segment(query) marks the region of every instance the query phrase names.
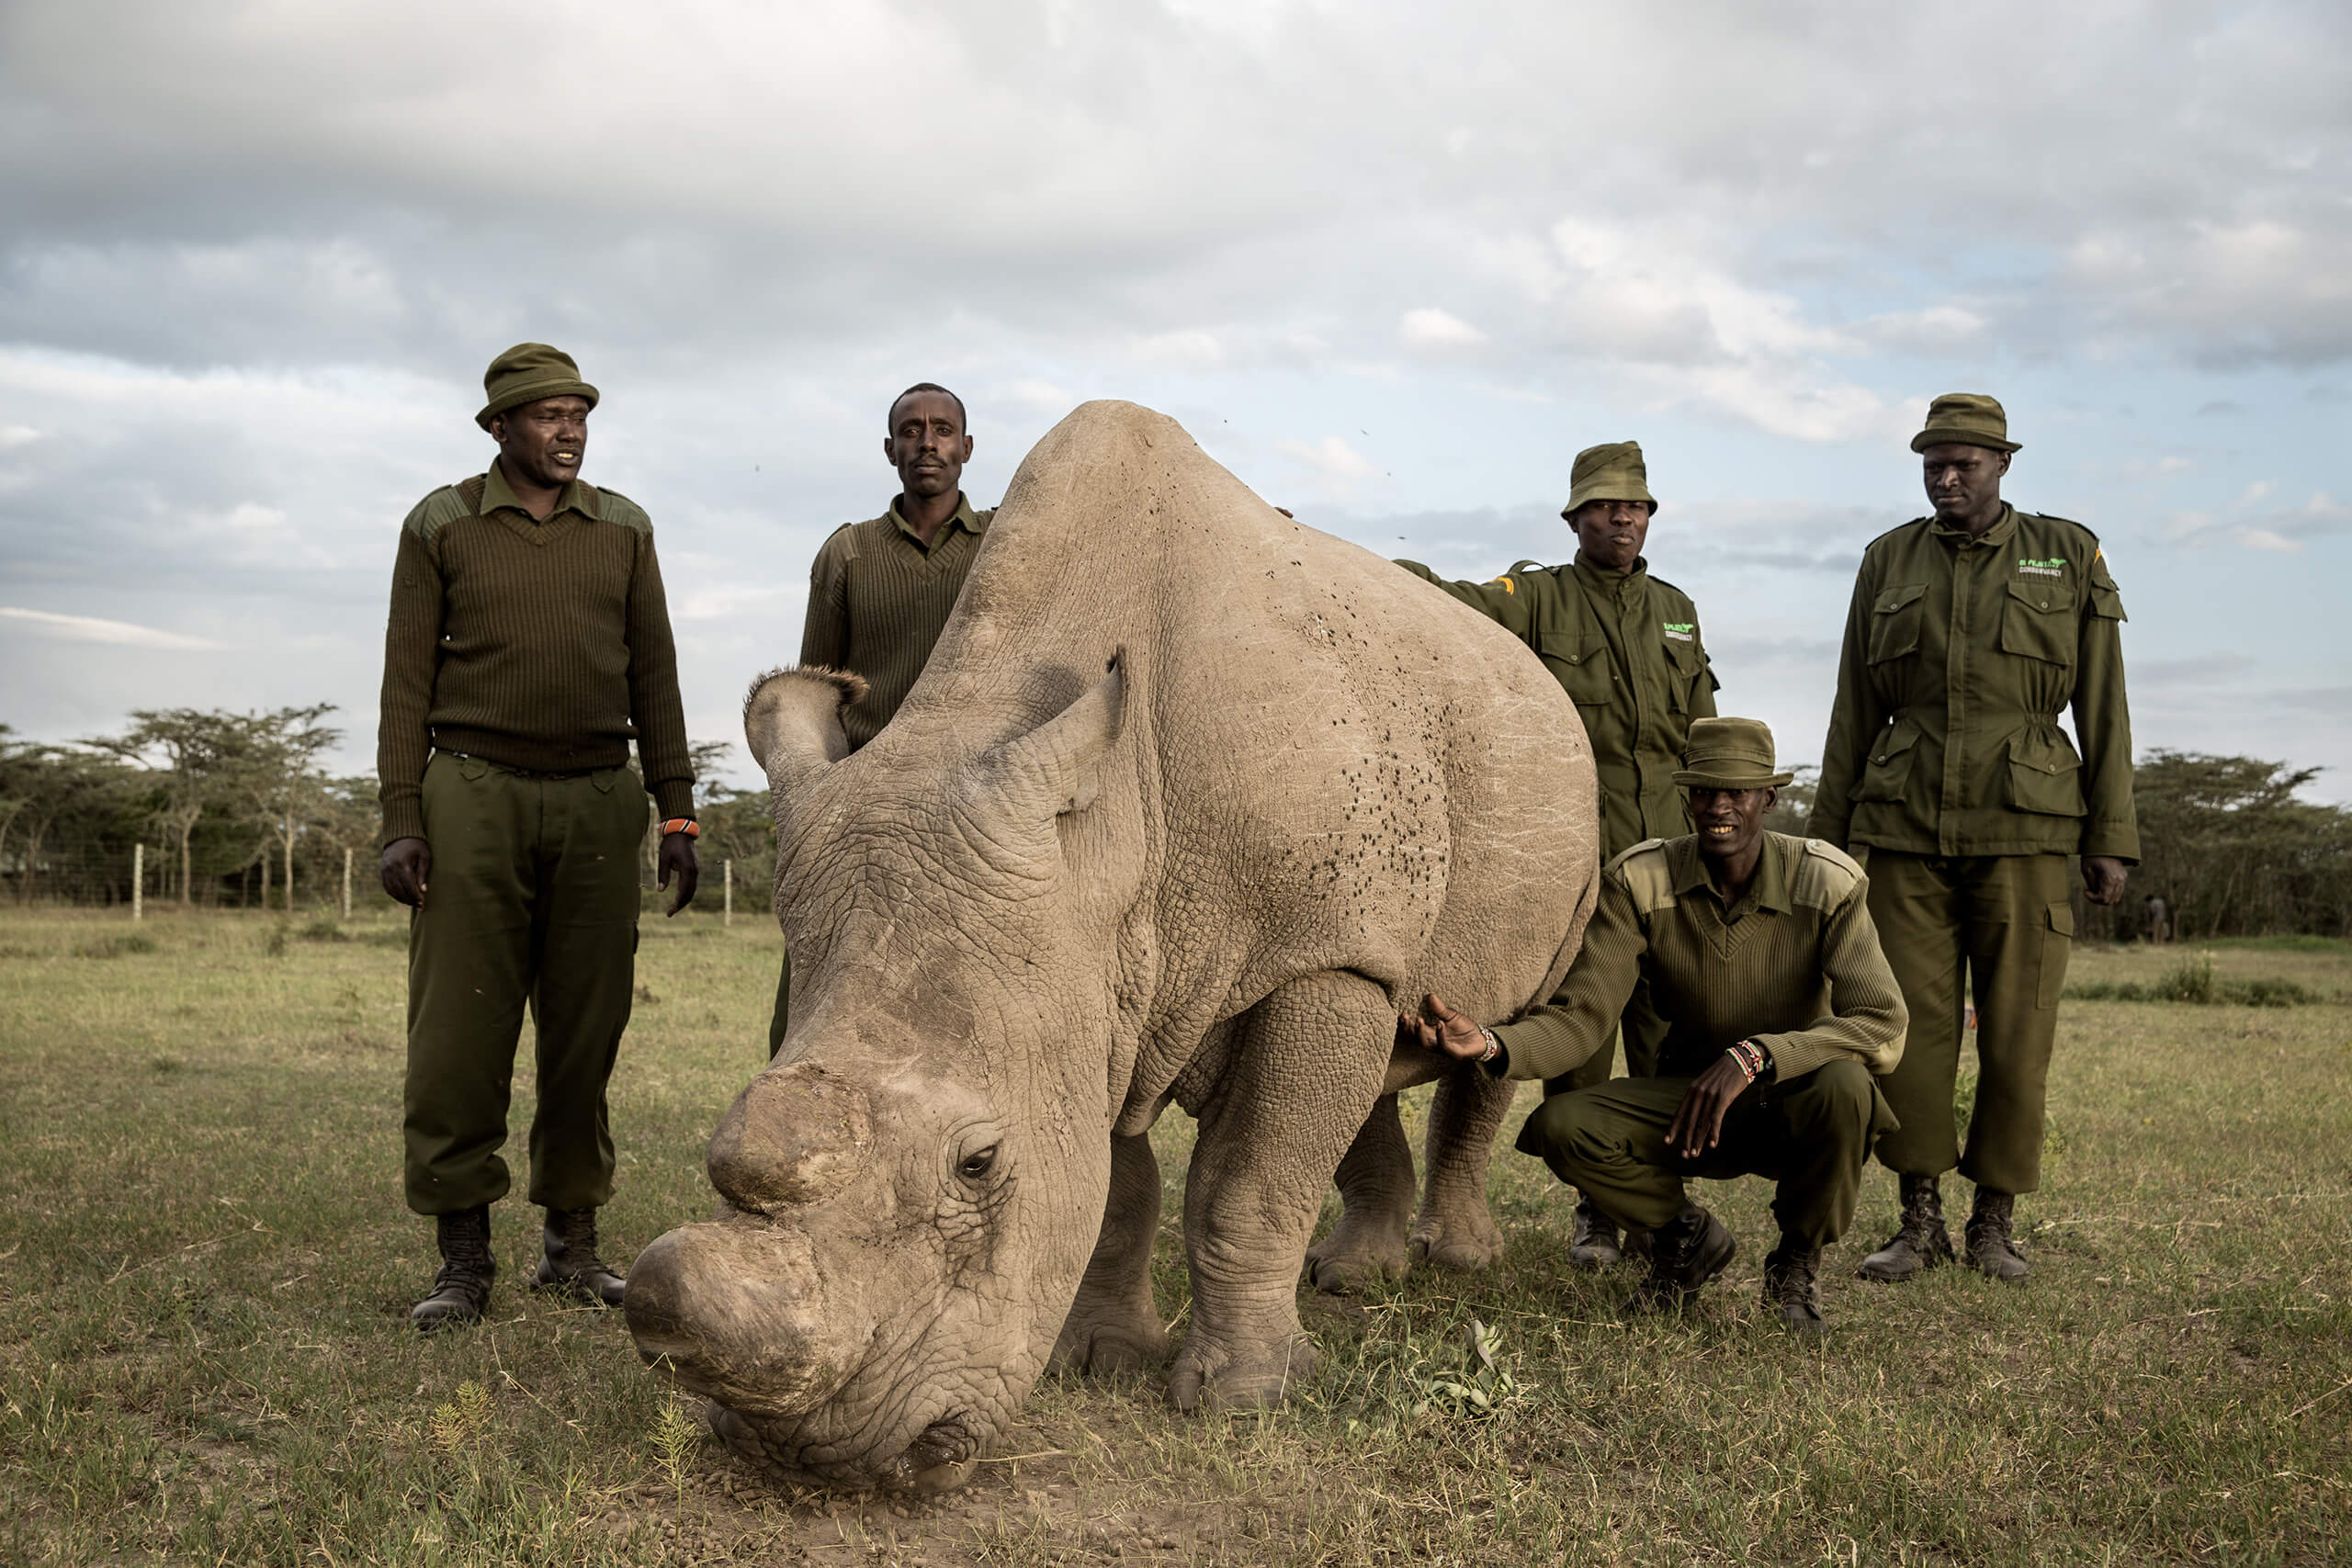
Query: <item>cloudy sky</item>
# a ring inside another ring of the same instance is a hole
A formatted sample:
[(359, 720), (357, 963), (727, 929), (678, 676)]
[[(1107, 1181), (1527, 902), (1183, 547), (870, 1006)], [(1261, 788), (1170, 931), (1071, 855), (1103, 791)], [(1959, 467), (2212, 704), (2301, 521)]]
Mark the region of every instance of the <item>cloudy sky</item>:
[(385, 591), (398, 522), (421, 493), (484, 466), (492, 449), (470, 422), (489, 357), (522, 338), (565, 345), (602, 389), (587, 475), (640, 500), (657, 519), (695, 736), (731, 739), (746, 678), (797, 651), (808, 559), (832, 525), (879, 512), (896, 487), (877, 451), (889, 395), (922, 378), (964, 392), (979, 449), (967, 488), (991, 504), (1026, 447), (1076, 401), (1119, 395), (1169, 411), (1253, 487), (1317, 526), (1464, 577), (1571, 551), (1556, 514), (1577, 447), (1636, 437), (1663, 501), (1649, 559), (1697, 599), (1730, 710), (1770, 718), (1792, 759), (1816, 757), (1858, 547), (1923, 507), (1907, 439), (1938, 390), (1994, 391), (2023, 444), (2007, 495), (2097, 528), (2124, 592), (2138, 741), (2325, 764), (2317, 793), (2352, 800), (2352, 7), (2306, 4), (1575, 4), (1332, 5), (1311, 0), (605, 5), (10, 2), (0, 7), (0, 723), (51, 739), (105, 731), (134, 706), (342, 704), (350, 767), (370, 766)]

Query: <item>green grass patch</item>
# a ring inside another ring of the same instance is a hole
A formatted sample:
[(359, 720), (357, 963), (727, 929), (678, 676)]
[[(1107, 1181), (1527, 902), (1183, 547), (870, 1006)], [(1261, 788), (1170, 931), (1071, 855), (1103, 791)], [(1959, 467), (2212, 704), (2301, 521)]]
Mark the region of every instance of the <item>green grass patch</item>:
[(2181, 961), (2152, 981), (2106, 980), (2087, 982), (2066, 987), (2067, 998), (2086, 1001), (2164, 1002), (2189, 1004), (2279, 1008), (2309, 1005), (2324, 999), (2314, 989), (2292, 979), (2277, 976), (2235, 976), (2220, 974), (2212, 954), (2201, 954)]
[[(2218, 951), (2216, 982), (2288, 979), (2321, 999), (2294, 1009), (2162, 1008), (2070, 998), (2061, 1016), (2043, 1189), (2018, 1204), (2032, 1279), (2010, 1289), (1949, 1269), (1901, 1288), (1866, 1285), (1852, 1269), (1893, 1228), (1894, 1182), (1873, 1168), (1856, 1227), (1826, 1259), (1826, 1346), (1790, 1344), (1758, 1298), (1770, 1190), (1759, 1181), (1704, 1186), (1742, 1251), (1682, 1319), (1623, 1320), (1632, 1271), (1586, 1277), (1564, 1267), (1570, 1203), (1541, 1166), (1498, 1147), (1491, 1188), (1507, 1254), (1475, 1278), (1427, 1271), (1348, 1303), (1301, 1298), (1324, 1365), (1280, 1411), (1193, 1420), (1168, 1410), (1156, 1380), (1044, 1382), (972, 1484), (930, 1504), (779, 1491), (709, 1444), (686, 1402), (639, 1366), (620, 1321), (524, 1291), (537, 1229), (519, 1194), (493, 1211), (501, 1275), (485, 1327), (424, 1340), (402, 1318), (433, 1273), (432, 1231), (400, 1201), (404, 921), (394, 912), (355, 919), (348, 942), (288, 940), (278, 916), (157, 914), (133, 934), (119, 914), (1, 914), (0, 1072), (0, 1563), (673, 1564), (729, 1562), (1701, 1563), (2251, 1563), (2299, 1568), (2352, 1561), (2352, 957), (2341, 951)], [(709, 1205), (703, 1145), (730, 1099), (763, 1064), (778, 947), (765, 920), (645, 919), (638, 978), (651, 995), (625, 1039), (611, 1093), (621, 1171), (603, 1227), (616, 1262)], [(1169, 1318), (1188, 1314), (1180, 1234), (1190, 1122), (1176, 1113), (1155, 1133), (1168, 1188), (1157, 1287)], [(2084, 953), (2083, 982), (2163, 983), (2172, 953)], [(517, 1062), (510, 1158), (520, 1188), (534, 1089), (527, 1043)], [(93, 962), (82, 949), (129, 933), (155, 944), (148, 962)], [(1407, 1106), (1417, 1144), (1426, 1090)]]

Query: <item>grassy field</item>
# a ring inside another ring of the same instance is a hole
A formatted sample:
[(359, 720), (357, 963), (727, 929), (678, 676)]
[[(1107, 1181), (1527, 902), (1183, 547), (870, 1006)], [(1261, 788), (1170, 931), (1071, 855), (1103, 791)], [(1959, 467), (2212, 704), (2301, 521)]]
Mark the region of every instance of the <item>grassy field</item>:
[[(503, 1273), (489, 1327), (424, 1341), (402, 1319), (432, 1268), (430, 1231), (399, 1200), (402, 931), (389, 919), (325, 941), (263, 916), (0, 915), (0, 1562), (146, 1563), (1225, 1562), (2341, 1563), (2352, 1558), (2352, 951), (2333, 942), (2216, 944), (2221, 976), (2290, 980), (2324, 1000), (2288, 1008), (2070, 1000), (2062, 1025), (2045, 1191), (2019, 1204), (2036, 1276), (2009, 1289), (1949, 1269), (1909, 1287), (1866, 1287), (1850, 1268), (1888, 1228), (1894, 1182), (1873, 1168), (1857, 1231), (1831, 1252), (1826, 1348), (1787, 1344), (1754, 1300), (1770, 1231), (1761, 1183), (1710, 1189), (1742, 1241), (1733, 1270), (1684, 1321), (1623, 1325), (1612, 1310), (1632, 1277), (1573, 1278), (1559, 1267), (1568, 1216), (1546, 1172), (1505, 1150), (1493, 1184), (1510, 1256), (1484, 1278), (1419, 1274), (1388, 1294), (1309, 1311), (1327, 1368), (1288, 1409), (1242, 1420), (1182, 1419), (1148, 1384), (1040, 1386), (1009, 1447), (965, 1490), (933, 1505), (778, 1494), (703, 1439), (692, 1410), (639, 1367), (617, 1317), (555, 1307), (517, 1288), (536, 1245), (535, 1213), (513, 1199), (495, 1213)], [(605, 1229), (618, 1258), (707, 1205), (701, 1146), (720, 1111), (761, 1062), (777, 944), (763, 920), (647, 919), (637, 1013), (613, 1088), (623, 1168)], [(1177, 1116), (1158, 1134), (1170, 1180), (1160, 1292), (1171, 1317), (1185, 1305), (1176, 1242), (1187, 1123)], [(2084, 987), (2154, 981), (2179, 954), (2099, 951), (2076, 955)], [(1495, 1371), (1470, 1354), (1473, 1320), (1489, 1326)], [(529, 1114), (526, 1050), (514, 1125)]]

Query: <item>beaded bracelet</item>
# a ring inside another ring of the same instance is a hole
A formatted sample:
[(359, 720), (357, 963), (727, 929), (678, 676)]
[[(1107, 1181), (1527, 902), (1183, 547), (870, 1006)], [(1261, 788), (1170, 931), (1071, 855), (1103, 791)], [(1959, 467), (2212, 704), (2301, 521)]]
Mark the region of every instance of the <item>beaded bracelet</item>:
[(1752, 1085), (1762, 1072), (1767, 1061), (1766, 1054), (1761, 1047), (1750, 1041), (1742, 1040), (1726, 1048), (1726, 1054), (1742, 1071), (1747, 1081)]
[(1483, 1066), (1492, 1061), (1502, 1050), (1499, 1040), (1491, 1028), (1481, 1026), (1480, 1032), (1485, 1042), (1485, 1050), (1476, 1060), (1476, 1064)]

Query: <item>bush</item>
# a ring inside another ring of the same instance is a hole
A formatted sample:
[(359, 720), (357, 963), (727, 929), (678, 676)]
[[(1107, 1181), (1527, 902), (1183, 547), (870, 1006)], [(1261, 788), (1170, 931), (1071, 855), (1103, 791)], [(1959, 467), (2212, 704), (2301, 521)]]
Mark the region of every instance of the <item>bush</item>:
[(2280, 978), (2235, 979), (2218, 976), (2211, 953), (2199, 953), (2175, 965), (2151, 983), (2101, 982), (2066, 987), (2065, 996), (2071, 999), (2276, 1007), (2307, 1005), (2324, 998), (2298, 982)]
[(109, 959), (132, 954), (151, 953), (157, 951), (157, 944), (150, 938), (141, 933), (119, 933), (80, 944), (75, 951), (78, 955), (96, 959)]

